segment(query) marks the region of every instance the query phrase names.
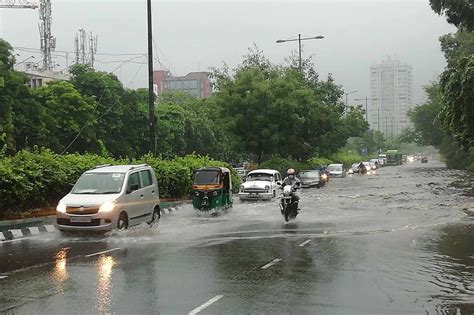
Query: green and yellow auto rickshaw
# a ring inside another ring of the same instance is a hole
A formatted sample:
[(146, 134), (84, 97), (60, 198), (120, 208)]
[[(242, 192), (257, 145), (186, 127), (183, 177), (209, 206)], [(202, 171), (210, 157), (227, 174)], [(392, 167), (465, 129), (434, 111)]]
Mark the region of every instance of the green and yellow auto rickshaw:
[(193, 195), (193, 208), (200, 211), (209, 211), (216, 212), (217, 210), (221, 210), (229, 208), (232, 206), (232, 188), (231, 173), (229, 169), (222, 167), (206, 167), (198, 169), (194, 173), (194, 178), (192, 195)]

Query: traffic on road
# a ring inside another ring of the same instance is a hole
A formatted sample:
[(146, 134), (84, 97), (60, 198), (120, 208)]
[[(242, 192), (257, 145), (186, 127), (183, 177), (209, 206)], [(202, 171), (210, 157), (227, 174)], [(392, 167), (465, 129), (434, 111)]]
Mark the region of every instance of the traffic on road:
[[(48, 313), (55, 314), (84, 313), (149, 314), (155, 313), (170, 314), (340, 314), (421, 313), (472, 314), (474, 254), (472, 220), (461, 211), (473, 199), (450, 183), (464, 179), (465, 173), (446, 169), (441, 162), (431, 160), (428, 166), (419, 161), (398, 166), (380, 168), (374, 176), (349, 175), (344, 178), (333, 178), (322, 188), (299, 189), (299, 215), (287, 222), (281, 218), (278, 197), (257, 202), (237, 199), (232, 206), (216, 216), (198, 216), (192, 204), (186, 204), (151, 227), (144, 223), (122, 230), (116, 229), (105, 234), (63, 234), (56, 232), (0, 243), (0, 312), (16, 314)], [(257, 178), (266, 176), (265, 172), (257, 172)]]

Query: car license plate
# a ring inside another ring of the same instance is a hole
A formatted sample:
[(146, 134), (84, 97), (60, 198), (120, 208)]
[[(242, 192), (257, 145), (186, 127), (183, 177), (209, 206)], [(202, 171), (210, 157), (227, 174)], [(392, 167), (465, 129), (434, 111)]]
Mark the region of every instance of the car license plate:
[(70, 218), (70, 222), (75, 223), (86, 223), (91, 222), (91, 217), (87, 216), (85, 217), (80, 216), (82, 217), (72, 217)]
[(250, 197), (254, 198), (258, 198), (259, 196), (259, 194), (257, 193), (250, 193)]

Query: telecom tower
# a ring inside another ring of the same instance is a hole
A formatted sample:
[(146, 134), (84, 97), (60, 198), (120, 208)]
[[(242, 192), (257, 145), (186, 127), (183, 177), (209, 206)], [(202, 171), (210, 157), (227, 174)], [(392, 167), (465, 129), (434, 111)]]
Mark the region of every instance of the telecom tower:
[(93, 36), (92, 32), (87, 36), (85, 29), (79, 29), (79, 33), (75, 36), (75, 48), (76, 64), (85, 64), (89, 65), (93, 68), (94, 67), (95, 55), (97, 51), (97, 46), (98, 36)]
[(39, 15), (40, 19), (39, 28), (41, 48), (42, 58), (42, 70), (53, 70), (53, 65), (51, 53), (55, 49), (56, 45), (56, 39), (52, 36), (51, 31), (52, 14), (51, 13), (51, 4), (50, 0), (41, 0), (39, 6)]

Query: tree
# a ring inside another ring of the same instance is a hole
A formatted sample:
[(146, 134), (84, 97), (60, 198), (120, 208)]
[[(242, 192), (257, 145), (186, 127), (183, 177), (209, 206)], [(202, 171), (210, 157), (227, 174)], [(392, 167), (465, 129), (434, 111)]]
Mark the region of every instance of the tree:
[(474, 55), (461, 57), (455, 66), (451, 66), (442, 74), (440, 83), (443, 95), (442, 97), (444, 104), (439, 116), (446, 129), (461, 145), (466, 151), (474, 145)]
[(432, 145), (437, 147), (441, 144), (444, 134), (440, 120), (438, 119), (438, 115), (443, 105), (441, 98), (442, 96), (440, 89), (439, 84), (435, 82), (425, 87), (425, 91), (428, 97), (427, 103), (418, 106), (408, 112), (408, 116), (413, 124), (414, 125), (414, 129), (409, 137), (405, 137), (407, 141), (411, 140), (416, 142), (421, 145)]
[(25, 76), (13, 70), (13, 66), (15, 62), (12, 48), (8, 42), (0, 38), (0, 77), (3, 83), (0, 87), (0, 149), (5, 148), (8, 153), (13, 153), (16, 149), (14, 134), (14, 119), (13, 108), (18, 101), (30, 98), (30, 95), (28, 89), (25, 84), (27, 80)]
[(465, 28), (470, 31), (474, 30), (474, 0), (430, 0), (431, 7), (434, 11), (440, 15), (446, 15), (448, 23), (450, 23), (460, 28)]
[(94, 98), (81, 95), (70, 82), (62, 81), (54, 81), (45, 86), (35, 91), (36, 98), (44, 109), (43, 122), (47, 130), (46, 135), (48, 139), (47, 146), (57, 152), (61, 152), (66, 149), (70, 152), (97, 152), (99, 149), (96, 134), (97, 119), (93, 115), (93, 111), (96, 105)]

